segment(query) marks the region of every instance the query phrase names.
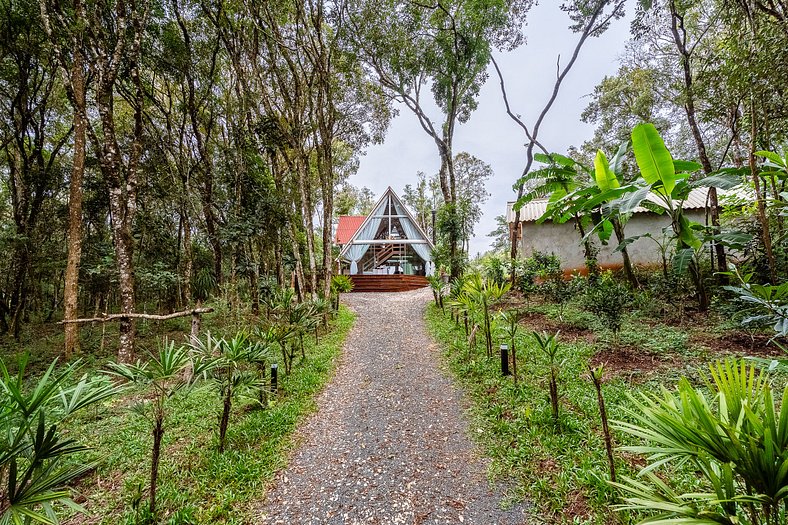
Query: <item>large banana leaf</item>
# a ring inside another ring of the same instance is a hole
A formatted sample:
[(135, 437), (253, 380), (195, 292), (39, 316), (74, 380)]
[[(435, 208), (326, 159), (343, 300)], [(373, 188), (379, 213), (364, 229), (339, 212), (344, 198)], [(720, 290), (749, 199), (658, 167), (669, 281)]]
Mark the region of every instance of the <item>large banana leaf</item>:
[(620, 185), (619, 181), (616, 175), (610, 167), (608, 160), (602, 150), (598, 150), (594, 162), (595, 170), (594, 174), (596, 183), (601, 192), (605, 192), (612, 189), (618, 188)]
[(632, 132), (632, 144), (635, 157), (643, 179), (658, 192), (668, 197), (675, 187), (677, 178), (673, 158), (653, 124), (645, 123), (635, 127)]

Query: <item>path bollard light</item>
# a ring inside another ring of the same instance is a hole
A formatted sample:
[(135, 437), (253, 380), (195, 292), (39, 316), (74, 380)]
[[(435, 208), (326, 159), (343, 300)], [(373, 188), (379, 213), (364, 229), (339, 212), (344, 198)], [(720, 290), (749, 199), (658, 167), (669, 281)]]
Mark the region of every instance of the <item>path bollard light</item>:
[(278, 370), (278, 364), (275, 363), (271, 365), (271, 381), (270, 385), (271, 393), (275, 396), (277, 392)]
[(509, 367), (508, 344), (500, 344), (501, 366), (502, 376), (509, 376), (510, 374)]

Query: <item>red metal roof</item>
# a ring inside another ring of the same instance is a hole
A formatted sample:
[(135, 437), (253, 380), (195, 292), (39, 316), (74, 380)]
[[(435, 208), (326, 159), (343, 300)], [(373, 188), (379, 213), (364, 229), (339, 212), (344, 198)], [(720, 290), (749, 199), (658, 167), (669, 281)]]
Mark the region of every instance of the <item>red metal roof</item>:
[(348, 242), (360, 227), (366, 218), (364, 215), (356, 216), (342, 215), (344, 216), (339, 216), (335, 237), (336, 243), (342, 245)]

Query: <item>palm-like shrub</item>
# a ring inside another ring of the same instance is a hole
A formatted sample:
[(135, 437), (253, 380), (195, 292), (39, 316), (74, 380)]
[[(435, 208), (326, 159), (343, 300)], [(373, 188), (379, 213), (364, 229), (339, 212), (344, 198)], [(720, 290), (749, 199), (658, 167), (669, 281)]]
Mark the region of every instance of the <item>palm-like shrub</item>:
[(11, 375), (0, 359), (0, 482), (0, 524), (57, 523), (57, 516), (53, 505), (58, 502), (80, 509), (70, 498), (67, 485), (93, 468), (94, 464), (75, 461), (73, 455), (87, 448), (72, 439), (64, 437), (59, 429), (60, 424), (75, 412), (106, 399), (119, 390), (103, 378), (91, 379), (84, 375), (76, 384), (68, 384), (79, 364), (74, 363), (56, 372), (56, 360), (39, 379), (31, 385), (25, 376), (26, 362), (24, 357), (19, 363), (17, 374)]
[[(623, 491), (625, 504), (619, 508), (639, 510), (657, 514), (642, 523), (770, 525), (786, 523), (788, 502), (788, 388), (783, 389), (782, 400), (774, 400), (768, 376), (745, 361), (728, 360), (710, 365), (709, 396), (685, 379), (680, 380), (676, 391), (663, 390), (660, 394), (643, 394), (631, 397), (632, 408), (627, 411), (632, 422), (616, 421), (614, 428), (644, 440), (642, 445), (623, 447), (630, 451), (648, 455), (649, 464), (642, 470), (639, 480), (626, 478), (623, 484), (615, 484)], [(658, 471), (668, 464), (688, 464), (698, 475), (703, 485), (681, 494)]]
[(541, 353), (545, 355), (548, 360), (549, 366), (549, 394), (551, 406), (551, 411), (554, 424), (558, 427), (559, 421), (559, 395), (558, 386), (559, 370), (563, 363), (559, 361), (560, 354), (559, 335), (560, 331), (553, 334), (541, 333), (534, 331), (532, 335)]
[(112, 363), (107, 366), (110, 373), (131, 383), (143, 387), (150, 394), (133, 405), (131, 410), (151, 423), (152, 439), (149, 496), (149, 512), (152, 517), (156, 517), (156, 506), (157, 484), (162, 442), (164, 436), (168, 402), (179, 393), (188, 392), (190, 387), (213, 365), (213, 360), (204, 358), (192, 359), (186, 347), (176, 347), (174, 341), (159, 343), (158, 353), (149, 353), (147, 362), (138, 361), (134, 364), (120, 363)]
[(352, 279), (348, 276), (339, 274), (332, 277), (331, 284), (331, 292), (334, 299), (334, 305), (335, 311), (339, 309), (340, 294), (351, 292), (354, 286)]
[(486, 348), (488, 357), (492, 357), (492, 320), (490, 308), (502, 298), (510, 290), (510, 283), (505, 283), (501, 284), (496, 282), (486, 281), (477, 273), (469, 276), (464, 286), (464, 292), (470, 300), (474, 302), (479, 307), (479, 311), (482, 316), (482, 328), (485, 336)]
[(194, 345), (195, 353), (201, 358), (212, 362), (209, 380), (219, 394), (222, 401), (222, 410), (219, 419), (218, 449), (220, 453), (224, 452), (229, 421), (232, 410), (233, 400), (240, 394), (255, 387), (260, 387), (260, 379), (254, 368), (255, 364), (267, 358), (267, 347), (259, 341), (252, 341), (246, 333), (240, 332), (230, 339), (216, 339), (207, 334), (205, 339)]
[(441, 277), (436, 275), (431, 275), (426, 277), (432, 291), (435, 305), (443, 309), (444, 305), (444, 293), (447, 285)]

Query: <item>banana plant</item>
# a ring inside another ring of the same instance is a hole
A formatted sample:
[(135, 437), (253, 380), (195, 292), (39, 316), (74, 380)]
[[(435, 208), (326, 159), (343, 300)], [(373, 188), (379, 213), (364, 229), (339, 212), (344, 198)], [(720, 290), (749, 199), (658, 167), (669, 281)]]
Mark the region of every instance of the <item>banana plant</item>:
[(531, 172), (519, 180), (516, 185), (528, 184), (532, 188), (513, 204), (516, 211), (526, 204), (538, 198), (548, 198), (547, 211), (537, 220), (538, 224), (548, 220), (558, 224), (573, 220), (580, 235), (587, 263), (589, 274), (597, 274), (595, 251), (587, 232), (593, 226), (590, 215), (583, 210), (568, 210), (562, 205), (568, 197), (581, 188), (591, 172), (588, 167), (566, 156), (555, 153), (547, 154), (535, 154), (534, 159), (546, 167)]
[(616, 189), (623, 194), (610, 203), (610, 208), (620, 215), (632, 213), (643, 204), (653, 210), (666, 213), (670, 221), (673, 234), (674, 249), (673, 268), (679, 274), (689, 269), (696, 290), (699, 308), (705, 311), (710, 303), (698, 257), (706, 239), (704, 226), (689, 220), (684, 214), (683, 205), (693, 188), (708, 187), (729, 189), (741, 184), (741, 179), (735, 174), (720, 174), (708, 176), (696, 181), (691, 181), (691, 176), (703, 168), (698, 163), (673, 159), (662, 138), (652, 123), (644, 123), (635, 127), (632, 132), (632, 147), (639, 170), (639, 179), (632, 184)]
[(80, 461), (78, 454), (88, 448), (62, 434), (59, 426), (76, 412), (105, 400), (121, 391), (104, 378), (90, 378), (85, 375), (75, 383), (70, 382), (79, 365), (78, 361), (56, 371), (57, 360), (52, 362), (44, 374), (32, 384), (26, 374), (27, 356), (19, 360), (16, 374), (11, 374), (2, 360), (0, 360), (0, 524), (58, 523), (55, 503), (59, 503), (81, 512), (85, 511), (71, 499), (68, 484), (94, 469), (97, 464)]
[[(583, 216), (590, 217), (590, 228), (585, 234), (582, 242), (589, 242), (592, 236), (596, 235), (603, 244), (607, 244), (614, 233), (619, 246), (625, 238), (623, 227), (631, 214), (617, 214), (610, 208), (610, 204), (617, 198), (626, 193), (627, 189), (623, 187), (623, 161), (628, 149), (629, 144), (625, 143), (620, 146), (615, 155), (610, 161), (602, 150), (598, 150), (594, 160), (593, 171), (579, 163), (575, 163), (578, 169), (585, 170), (586, 184), (579, 184), (577, 188), (560, 199), (551, 202), (545, 215), (550, 217), (571, 216)], [(625, 244), (621, 249), (617, 250), (621, 252), (625, 274), (631, 285), (636, 288), (638, 284)]]

